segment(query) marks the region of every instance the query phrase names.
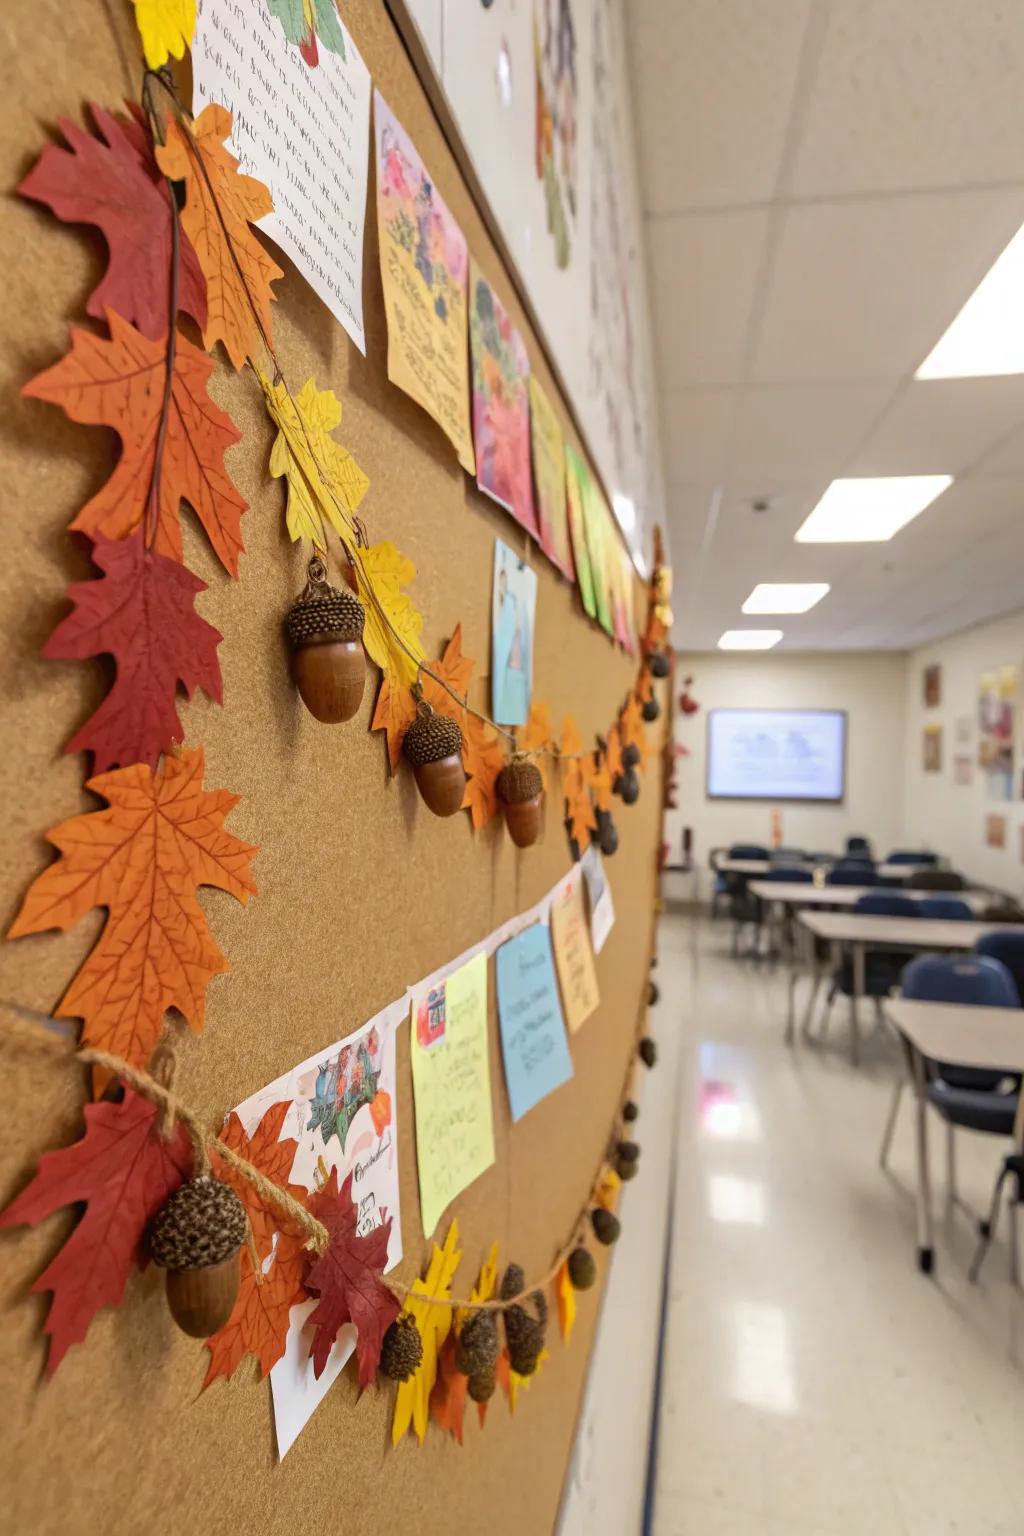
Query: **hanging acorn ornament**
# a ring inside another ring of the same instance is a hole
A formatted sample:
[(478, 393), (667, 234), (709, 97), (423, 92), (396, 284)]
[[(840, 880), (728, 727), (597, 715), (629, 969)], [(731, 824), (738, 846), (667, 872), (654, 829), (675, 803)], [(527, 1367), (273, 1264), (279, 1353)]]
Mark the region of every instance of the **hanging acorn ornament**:
[(643, 720), (648, 723), (652, 723), (659, 718), (661, 711), (661, 707), (659, 702), (653, 694), (643, 703), (641, 711)]
[(604, 1246), (610, 1246), (618, 1240), (621, 1232), (621, 1223), (615, 1214), (599, 1206), (591, 1214), (591, 1223), (595, 1238)]
[(657, 1004), (660, 998), (660, 989), (652, 977), (648, 983), (648, 1005), (653, 1006)]
[(622, 1111), (622, 1117), (624, 1122), (630, 1123), (635, 1122), (639, 1115), (639, 1108), (636, 1102), (630, 1099), (624, 1103)]
[(389, 1326), (383, 1337), (379, 1361), (379, 1371), (390, 1379), (400, 1382), (408, 1380), (417, 1370), (423, 1359), (423, 1345), (415, 1320), (409, 1313), (401, 1313)]
[(506, 823), (511, 839), (517, 847), (524, 848), (533, 845), (539, 837), (542, 825), (543, 781), (539, 768), (526, 757), (517, 754), (501, 769), (496, 782), (496, 793), (503, 805)]
[(237, 1299), (240, 1280), (240, 1254), (247, 1232), (247, 1214), (241, 1201), (228, 1184), (205, 1173), (182, 1184), (161, 1207), (150, 1228), (149, 1245), (153, 1260), (167, 1271), (166, 1290), (168, 1305), (176, 1323), (186, 1334), (198, 1338), (208, 1338), (228, 1321)]
[(568, 842), (571, 859), (575, 863), (580, 862), (581, 854), (579, 843), (573, 834), (573, 823), (571, 818), (566, 818), (563, 824), (567, 835)]
[(618, 834), (613, 817), (610, 811), (597, 808), (595, 812), (597, 826), (591, 832), (592, 841), (597, 843), (602, 854), (607, 857), (612, 856), (618, 849)]
[(472, 1313), (463, 1324), (457, 1340), (455, 1361), (456, 1369), (467, 1377), (467, 1388), (470, 1398), (476, 1402), (487, 1402), (493, 1394), (497, 1383), (497, 1370), (500, 1347), (496, 1315), (492, 1312), (481, 1311)]
[(655, 1040), (651, 1037), (645, 1035), (638, 1043), (638, 1053), (645, 1066), (652, 1070), (655, 1065), (657, 1058), (657, 1048)]
[(624, 804), (631, 805), (635, 803), (639, 796), (640, 788), (639, 779), (633, 767), (626, 767), (622, 773), (618, 774), (613, 782), (612, 791), (623, 800)]
[(462, 807), (466, 784), (466, 779), (461, 756), (462, 735), (458, 724), (448, 716), (437, 713), (421, 695), (417, 703), (417, 717), (408, 728), (403, 741), (403, 753), (413, 766), (415, 779), (421, 795), (431, 811), (439, 817), (450, 817)]
[(670, 669), (668, 656), (663, 651), (653, 651), (648, 658), (648, 664), (651, 674), (656, 678), (665, 678), (668, 674)]
[(326, 566), (322, 558), (315, 554), (308, 564), (306, 586), (286, 614), (285, 627), (292, 654), (291, 669), (294, 682), (307, 709), (321, 722), (331, 724), (346, 721), (357, 713), (365, 690), (366, 664), (361, 642), (365, 618), (363, 606), (353, 593), (329, 585)]
[(635, 743), (631, 742), (622, 747), (621, 757), (623, 768), (627, 770), (633, 770), (639, 765), (641, 758), (640, 750)]
[(581, 1244), (572, 1250), (568, 1258), (567, 1265), (569, 1279), (574, 1290), (588, 1290), (595, 1284), (597, 1277), (597, 1268), (594, 1258), (587, 1248)]
[[(534, 1290), (527, 1299), (532, 1304), (532, 1312), (520, 1302), (514, 1302), (503, 1309), (506, 1341), (511, 1368), (523, 1377), (534, 1374), (543, 1347), (547, 1320), (547, 1301), (542, 1291)], [(500, 1286), (501, 1300), (508, 1300), (521, 1294), (525, 1285), (524, 1270), (518, 1264), (508, 1264)]]

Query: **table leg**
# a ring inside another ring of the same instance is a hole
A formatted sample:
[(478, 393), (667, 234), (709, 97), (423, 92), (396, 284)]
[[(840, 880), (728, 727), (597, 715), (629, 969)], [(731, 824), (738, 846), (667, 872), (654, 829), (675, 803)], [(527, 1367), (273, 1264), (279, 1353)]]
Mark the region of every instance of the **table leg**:
[(850, 1049), (851, 1063), (855, 1068), (859, 1065), (860, 1055), (859, 1003), (865, 992), (865, 949), (862, 942), (855, 942), (852, 947), (852, 985), (850, 999)]
[(792, 939), (789, 958), (787, 1021), (784, 1039), (786, 1044), (791, 1045), (794, 1039), (795, 1027), (795, 990), (799, 965), (803, 943), (804, 928), (798, 922)]
[(916, 1105), (916, 1137), (917, 1175), (916, 1210), (917, 1226), (917, 1266), (922, 1273), (931, 1274), (934, 1267), (934, 1256), (931, 1190), (930, 1186), (924, 1063), (919, 1051), (908, 1046), (911, 1053), (911, 1063)]

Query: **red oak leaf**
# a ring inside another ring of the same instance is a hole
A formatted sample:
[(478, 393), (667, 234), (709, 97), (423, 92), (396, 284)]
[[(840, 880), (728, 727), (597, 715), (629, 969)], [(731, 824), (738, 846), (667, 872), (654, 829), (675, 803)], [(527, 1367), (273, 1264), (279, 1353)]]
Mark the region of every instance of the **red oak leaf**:
[(190, 699), (199, 686), (218, 704), (222, 698), (222, 681), (216, 651), (222, 635), (195, 612), (194, 599), (207, 585), (178, 563), (145, 547), (141, 528), (120, 542), (97, 537), (91, 556), (104, 577), (72, 585), (68, 594), (75, 606), (50, 637), (42, 652), (50, 659), (81, 660), (107, 653), (115, 659), (115, 683), (99, 708), (68, 742), (66, 752), (91, 751), (94, 755), (94, 772), (142, 761), (154, 769), (159, 756), (184, 737), (176, 706), (179, 682)]
[(146, 1262), (139, 1246), (151, 1218), (191, 1171), (191, 1147), (180, 1123), (169, 1140), (162, 1140), (155, 1128), (158, 1107), (127, 1089), (119, 1103), (107, 1100), (84, 1106), (86, 1134), (70, 1146), (45, 1154), (32, 1181), (0, 1216), (0, 1227), (38, 1223), (62, 1207), (85, 1201), (85, 1211), (57, 1255), (33, 1284), (32, 1292), (54, 1292), (45, 1328), (51, 1340), (46, 1372), (52, 1376), (70, 1346), (83, 1340), (96, 1313), (105, 1306), (119, 1306), (133, 1265)]
[[(121, 439), (122, 455), (110, 479), (79, 513), (71, 526), (90, 535), (122, 540), (142, 523), (149, 501), (163, 395), (167, 350), (166, 338), (153, 342), (108, 308), (109, 339), (81, 330), (73, 330), (71, 350), (64, 358), (22, 387), (22, 394), (58, 405), (77, 423), (112, 427)], [(181, 562), (180, 502), (185, 499), (197, 514), (217, 555), (231, 574), (236, 575), (241, 545), (240, 518), (248, 506), (231, 481), (224, 464), (224, 451), (241, 439), (237, 428), (206, 392), (214, 361), (178, 334), (171, 403), (162, 460), (155, 545), (158, 552)]]
[(219, 1377), (230, 1378), (247, 1354), (257, 1358), (261, 1380), (284, 1354), (291, 1308), (306, 1298), (303, 1276), (309, 1257), (302, 1237), (285, 1233), (278, 1236), (272, 1262), (258, 1284), (247, 1249), (242, 1251), (242, 1274), (238, 1298), (227, 1324), (205, 1342), (212, 1356), (203, 1385), (204, 1389)]
[(366, 1388), (375, 1380), (384, 1333), (400, 1311), (398, 1299), (381, 1278), (387, 1261), (391, 1224), (389, 1217), (364, 1236), (357, 1235), (358, 1212), (351, 1193), (353, 1176), (350, 1172), (339, 1194), (336, 1169), (332, 1169), (330, 1178), (323, 1190), (309, 1197), (309, 1209), (330, 1231), (330, 1247), (310, 1268), (306, 1281), (308, 1289), (319, 1296), (319, 1302), (307, 1321), (314, 1330), (310, 1351), (316, 1377), (321, 1376), (340, 1328), (350, 1322), (356, 1328), (360, 1387)]
[[(92, 103), (88, 108), (97, 131), (94, 135), (66, 118), (58, 125), (69, 148), (49, 144), (18, 188), (23, 196), (45, 204), (63, 222), (93, 225), (103, 233), (109, 252), (107, 271), (87, 302), (87, 314), (102, 320), (106, 306), (115, 310), (153, 341), (168, 331), (171, 257), (171, 217), (168, 185), (153, 161), (148, 132), (136, 122), (124, 123)], [(207, 316), (205, 282), (193, 247), (181, 231), (178, 304), (203, 330)]]

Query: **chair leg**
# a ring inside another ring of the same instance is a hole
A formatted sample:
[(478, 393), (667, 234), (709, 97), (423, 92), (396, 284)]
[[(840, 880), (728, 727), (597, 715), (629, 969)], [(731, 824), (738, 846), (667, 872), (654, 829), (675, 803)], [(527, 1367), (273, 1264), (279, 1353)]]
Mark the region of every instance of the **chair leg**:
[(1019, 1233), (1018, 1213), (1021, 1202), (1022, 1191), (1019, 1176), (1017, 1190), (1011, 1190), (1011, 1197), (1009, 1205), (1009, 1242), (1010, 1246), (1009, 1269), (1011, 1284), (1019, 1288), (1021, 1283), (1020, 1268)]
[(886, 1171), (895, 1130), (901, 1099), (905, 1084), (902, 1078), (898, 1078), (894, 1085), (894, 1089), (881, 1146), (879, 1158), (880, 1167)]
[(997, 1222), (1003, 1187), (1011, 1171), (1009, 1158), (1005, 1162), (996, 1181), (987, 1217), (980, 1222), (978, 1227), (979, 1239), (969, 1270), (969, 1280), (975, 1284), (979, 1277), (982, 1264), (990, 1246)]
[(951, 1122), (946, 1121), (946, 1204), (947, 1216), (951, 1217), (958, 1202), (956, 1183), (956, 1155), (955, 1128)]

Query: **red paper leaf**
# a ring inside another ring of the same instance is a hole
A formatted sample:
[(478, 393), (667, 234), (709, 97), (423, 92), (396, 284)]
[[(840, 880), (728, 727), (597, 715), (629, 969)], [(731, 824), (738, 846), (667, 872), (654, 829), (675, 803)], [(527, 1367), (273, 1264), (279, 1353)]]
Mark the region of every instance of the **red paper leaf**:
[(134, 1263), (146, 1261), (138, 1249), (150, 1220), (191, 1171), (191, 1147), (180, 1123), (169, 1140), (163, 1141), (155, 1130), (157, 1107), (128, 1088), (120, 1102), (104, 1101), (84, 1106), (86, 1134), (71, 1146), (45, 1154), (32, 1181), (0, 1216), (0, 1227), (37, 1224), (62, 1207), (85, 1201), (85, 1211), (58, 1254), (33, 1284), (32, 1292), (54, 1292), (45, 1328), (51, 1339), (46, 1371), (52, 1376), (70, 1346), (84, 1339), (94, 1316), (103, 1306), (119, 1306)]
[(353, 1175), (349, 1173), (339, 1195), (336, 1169), (332, 1169), (329, 1181), (322, 1191), (309, 1197), (309, 1209), (330, 1231), (330, 1248), (312, 1265), (306, 1280), (307, 1288), (321, 1298), (307, 1322), (315, 1331), (310, 1350), (316, 1377), (321, 1376), (340, 1328), (350, 1321), (356, 1328), (360, 1387), (370, 1386), (376, 1375), (384, 1333), (401, 1310), (396, 1296), (382, 1281), (391, 1229), (390, 1217), (364, 1236), (357, 1235), (358, 1212), (351, 1193)]
[[(102, 320), (106, 306), (115, 310), (151, 340), (166, 334), (169, 320), (171, 255), (171, 224), (168, 186), (153, 161), (148, 132), (136, 122), (123, 123), (93, 103), (88, 109), (97, 130), (94, 135), (68, 119), (60, 119), (59, 128), (69, 148), (49, 144), (17, 189), (23, 196), (45, 204), (63, 222), (93, 225), (103, 233), (109, 252), (107, 271), (87, 302), (86, 313)], [(207, 313), (205, 282), (193, 247), (181, 231), (178, 306), (204, 329)]]
[[(58, 405), (77, 423), (112, 427), (121, 439), (122, 455), (110, 479), (77, 516), (71, 526), (93, 537), (124, 538), (142, 523), (149, 497), (163, 394), (167, 350), (166, 339), (151, 341), (112, 310), (106, 311), (111, 339), (73, 329), (71, 350), (64, 358), (22, 387), (22, 394)], [(230, 418), (210, 399), (206, 388), (215, 363), (181, 335), (177, 337), (172, 400), (163, 454), (155, 548), (180, 563), (182, 556), (180, 501), (191, 504), (220, 560), (234, 576), (242, 546), (239, 521), (247, 506), (228, 476), (223, 453), (241, 438)]]
[(218, 704), (222, 698), (222, 682), (216, 651), (222, 635), (194, 611), (194, 597), (207, 586), (183, 566), (145, 547), (141, 528), (121, 542), (98, 537), (91, 554), (104, 577), (72, 585), (68, 592), (75, 609), (56, 629), (42, 651), (50, 659), (81, 660), (109, 653), (117, 664), (114, 684), (101, 706), (67, 743), (66, 752), (92, 751), (97, 774), (117, 764), (147, 763), (150, 767), (184, 735), (176, 708), (179, 681), (189, 699), (199, 686)]

